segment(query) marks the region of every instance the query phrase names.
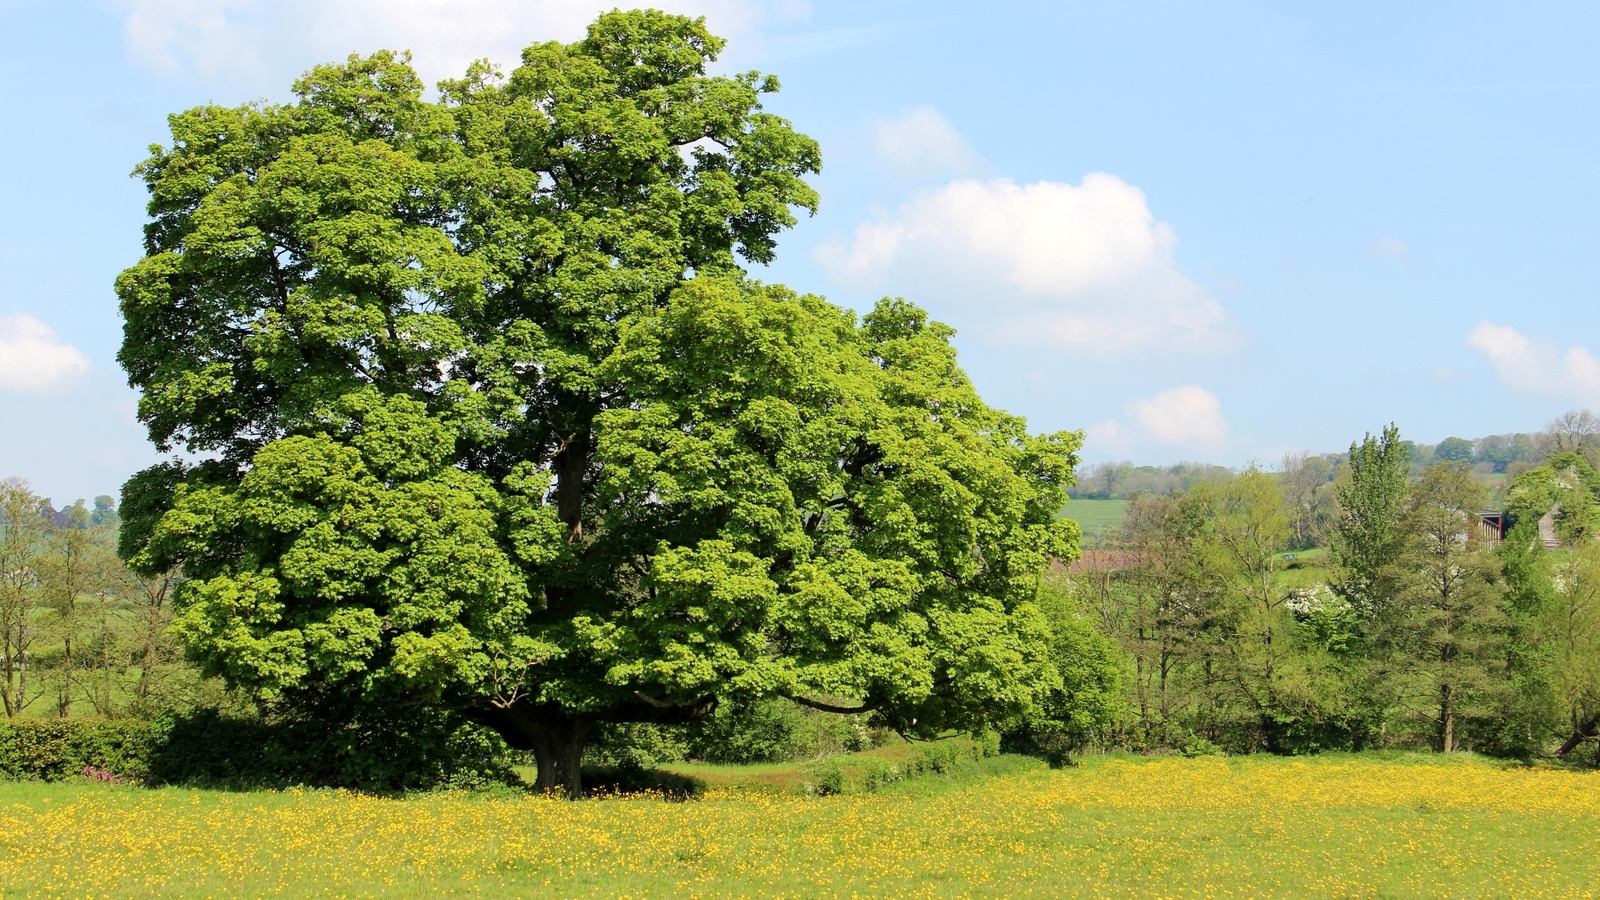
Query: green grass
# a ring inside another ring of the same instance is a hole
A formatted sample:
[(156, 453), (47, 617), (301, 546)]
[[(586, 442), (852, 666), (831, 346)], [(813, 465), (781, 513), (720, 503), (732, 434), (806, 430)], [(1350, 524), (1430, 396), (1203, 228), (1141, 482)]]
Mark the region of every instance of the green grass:
[(1314, 548), (1307, 550), (1294, 551), (1277, 554), (1279, 569), (1276, 576), (1276, 583), (1280, 589), (1306, 588), (1321, 584), (1330, 584), (1334, 576), (1331, 559), (1326, 548)]
[[(933, 742), (908, 742), (895, 738), (890, 744), (856, 753), (834, 755), (823, 759), (750, 764), (694, 762), (667, 763), (652, 771), (634, 772), (585, 768), (585, 786), (602, 792), (655, 790), (681, 797), (694, 797), (717, 791), (759, 792), (805, 796), (816, 794), (824, 769), (837, 769), (841, 792), (900, 789), (910, 784), (950, 785), (953, 779), (963, 783), (1004, 769), (989, 765), (978, 742), (960, 735)], [(937, 747), (957, 759), (947, 772), (927, 772), (926, 754)], [(535, 784), (536, 767), (520, 766), (515, 769), (526, 784)], [(894, 774), (893, 783), (882, 782), (887, 769)], [(874, 773), (882, 785), (870, 783)]]
[(1077, 521), (1085, 536), (1087, 544), (1101, 541), (1119, 529), (1126, 516), (1129, 501), (1117, 499), (1108, 500), (1098, 499), (1074, 499), (1069, 501), (1060, 514), (1061, 518), (1069, 518)]
[(382, 798), (332, 791), (230, 792), (89, 785), (0, 784), (0, 892), (7, 896), (658, 896), (1505, 897), (1588, 897), (1600, 881), (1600, 774), (1507, 766), (1467, 756), (1331, 754), (1316, 758), (1090, 758), (1060, 771), (1012, 756), (986, 759), (965, 777), (905, 783), (890, 791), (818, 798), (765, 790), (722, 789), (685, 803), (644, 796), (571, 802), (508, 792)]

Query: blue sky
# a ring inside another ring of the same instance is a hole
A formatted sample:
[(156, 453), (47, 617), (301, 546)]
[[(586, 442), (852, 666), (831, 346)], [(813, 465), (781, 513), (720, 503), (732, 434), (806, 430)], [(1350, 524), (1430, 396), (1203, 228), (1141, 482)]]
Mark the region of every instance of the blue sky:
[[(1596, 301), (1600, 197), (1600, 5), (1586, 4), (995, 3), (672, 0), (667, 9), (704, 15), (731, 43), (722, 65), (777, 73), (785, 89), (768, 104), (823, 144), (822, 210), (786, 236), (766, 278), (863, 310), (884, 294), (910, 297), (955, 327), (963, 362), (987, 400), (1028, 417), (1035, 430), (1086, 429), (1085, 460), (1259, 462), (1270, 467), (1287, 449), (1335, 450), (1392, 420), (1415, 441), (1536, 429), (1563, 410), (1600, 404), (1600, 305)], [(527, 42), (575, 38), (604, 4), (494, 0), (126, 0), (74, 4), (0, 0), (0, 66), (14, 96), (0, 159), (8, 178), (0, 246), (0, 476), (20, 475), (59, 504), (117, 490), (126, 476), (158, 459), (134, 418), (135, 399), (114, 359), (121, 337), (112, 280), (138, 258), (145, 196), (128, 172), (165, 133), (165, 114), (198, 104), (288, 99), (291, 80), (309, 65), (383, 47), (412, 49), (426, 81), (457, 74), (475, 56), (510, 63)]]

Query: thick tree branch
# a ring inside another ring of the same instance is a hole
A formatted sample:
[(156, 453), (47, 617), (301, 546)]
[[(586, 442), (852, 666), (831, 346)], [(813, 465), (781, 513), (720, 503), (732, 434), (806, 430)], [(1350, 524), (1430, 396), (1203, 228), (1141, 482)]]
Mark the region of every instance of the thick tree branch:
[(853, 707), (843, 706), (794, 694), (787, 693), (780, 695), (802, 706), (820, 711), (833, 713), (848, 714), (869, 712), (878, 708), (882, 704), (878, 702), (866, 703)]
[(1600, 728), (1600, 714), (1596, 714), (1580, 724), (1566, 740), (1563, 744), (1547, 757), (1563, 759), (1582, 743), (1595, 735), (1596, 728)]

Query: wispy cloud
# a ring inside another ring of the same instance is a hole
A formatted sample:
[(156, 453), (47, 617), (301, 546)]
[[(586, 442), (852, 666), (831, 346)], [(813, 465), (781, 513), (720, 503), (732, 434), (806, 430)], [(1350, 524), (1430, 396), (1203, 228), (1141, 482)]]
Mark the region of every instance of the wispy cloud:
[[(843, 28), (802, 31), (774, 36), (758, 36), (754, 42), (754, 54), (768, 61), (777, 61), (806, 58), (830, 54), (884, 41), (898, 35), (904, 29), (891, 25), (874, 25)], [(798, 13), (791, 13), (790, 18), (798, 18)], [(739, 46), (733, 46), (732, 50), (739, 53)]]
[(912, 177), (945, 176), (968, 173), (980, 167), (980, 159), (956, 128), (935, 107), (924, 105), (907, 108), (894, 116), (877, 119), (871, 125), (874, 146), (880, 157), (899, 173)]

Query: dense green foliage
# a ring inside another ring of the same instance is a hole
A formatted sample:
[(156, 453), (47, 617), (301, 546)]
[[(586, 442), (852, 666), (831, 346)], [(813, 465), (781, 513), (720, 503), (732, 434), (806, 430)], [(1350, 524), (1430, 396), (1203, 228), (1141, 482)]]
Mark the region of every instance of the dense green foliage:
[(445, 786), (472, 787), (516, 781), (508, 748), (490, 731), (460, 727), (439, 715), (394, 716), (385, 721), (344, 722), (302, 719), (267, 719), (202, 710), (183, 715), (163, 714), (148, 719), (80, 717), (55, 719), (21, 718), (0, 721), (0, 779), (55, 781), (83, 778), (116, 782), (136, 781), (148, 784), (184, 784), (251, 788), (317, 785), (352, 787), (376, 792)]
[(1078, 434), (1030, 435), (1021, 420), (985, 406), (956, 364), (948, 330), (905, 301), (885, 301), (863, 319), (819, 299), (746, 280), (736, 260), (769, 261), (777, 233), (817, 200), (802, 178), (819, 167), (817, 145), (760, 107), (773, 78), (705, 74), (723, 44), (697, 21), (647, 11), (605, 14), (579, 43), (533, 45), (507, 80), (479, 65), (430, 102), (404, 59), (384, 53), (314, 70), (295, 85), (295, 104), (197, 108), (171, 117), (172, 140), (139, 168), (151, 197), (145, 257), (117, 280), (126, 326), (121, 355), (153, 441), (204, 461), (160, 465), (124, 488), (124, 555), (142, 573), (182, 569), (175, 627), (204, 670), (276, 704), (344, 703), (458, 709), (539, 755), (541, 782), (575, 789), (583, 745), (601, 722), (694, 720), (724, 701), (784, 696), (819, 707), (872, 711), (889, 726), (918, 735), (1025, 719), (1061, 684), (1034, 594), (1046, 560), (1074, 556), (1076, 528), (1055, 518), (1074, 467)]
[(130, 719), (110, 720), (80, 717), (64, 719), (13, 718), (0, 721), (0, 779), (58, 781), (102, 773), (109, 779), (141, 779), (150, 775), (160, 740), (159, 729), (150, 722)]
[(1350, 445), (1348, 476), (1337, 491), (1340, 513), (1331, 547), (1344, 577), (1336, 588), (1345, 601), (1370, 620), (1385, 614), (1382, 608), (1394, 588), (1388, 583), (1404, 544), (1400, 523), (1410, 465), (1400, 444), (1398, 429), (1391, 423), (1378, 438), (1368, 434), (1359, 445)]
[(1436, 462), (1415, 473), (1396, 427), (1354, 445), (1332, 481), (1331, 551), (1295, 552), (1300, 534), (1288, 527), (1309, 495), (1296, 492), (1296, 472), (1307, 460), (1291, 457), (1276, 478), (1252, 470), (1196, 484), (1173, 495), (1136, 497), (1117, 539), (1072, 578), (1074, 599), (1133, 662), (1122, 714), (1094, 733), (1104, 746), (1291, 752), (1392, 746), (1472, 749), (1514, 757), (1592, 758), (1600, 722), (1600, 569), (1600, 545), (1591, 536), (1595, 472), (1579, 451), (1558, 451), (1516, 477), (1508, 494), (1511, 530), (1502, 537), (1496, 516), (1480, 519), (1488, 503), (1482, 479), (1462, 462)]

